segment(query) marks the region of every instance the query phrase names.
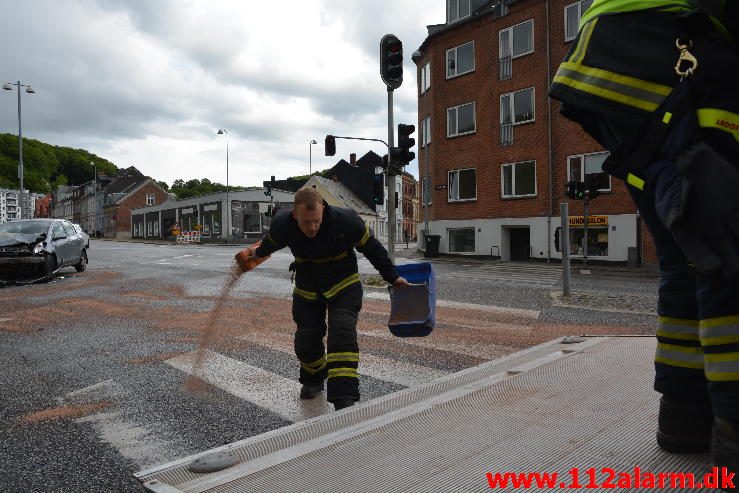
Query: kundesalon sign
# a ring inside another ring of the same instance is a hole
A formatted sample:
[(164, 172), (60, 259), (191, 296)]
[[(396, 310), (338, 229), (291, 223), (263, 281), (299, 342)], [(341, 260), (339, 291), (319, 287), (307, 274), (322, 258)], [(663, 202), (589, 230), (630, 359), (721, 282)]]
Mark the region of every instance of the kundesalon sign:
[[(608, 226), (608, 216), (588, 216), (588, 226)], [(584, 226), (584, 216), (569, 216), (569, 226)]]

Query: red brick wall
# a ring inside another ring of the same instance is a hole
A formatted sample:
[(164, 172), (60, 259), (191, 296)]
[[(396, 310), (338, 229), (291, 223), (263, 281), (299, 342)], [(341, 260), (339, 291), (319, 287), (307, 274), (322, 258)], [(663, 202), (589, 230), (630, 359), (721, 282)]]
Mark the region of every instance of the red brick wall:
[(154, 206), (163, 203), (168, 197), (167, 193), (157, 184), (150, 181), (130, 196), (126, 198), (118, 205), (116, 213), (116, 229), (117, 235), (121, 235), (130, 234), (131, 230), (131, 210), (146, 206), (146, 194), (155, 194), (155, 201)]
[[(418, 99), (419, 127), (425, 115), (426, 103), (432, 116), (432, 141), (428, 148), (431, 173), (432, 220), (547, 216), (549, 203), (548, 85), (546, 48), (547, 30), (545, 2), (538, 0), (523, 0), (512, 5), (510, 15), (497, 19), (487, 15), (427, 40), (423, 57), (417, 63), (418, 69), (431, 59), (431, 88)], [(558, 102), (551, 101), (552, 126), (552, 215), (559, 216), (559, 205), (564, 199), (568, 155), (604, 151), (601, 147), (584, 133), (578, 125), (560, 116)], [(535, 122), (515, 126), (513, 144), (505, 147), (499, 144), (500, 95), (530, 87), (535, 87)], [(499, 81), (499, 31), (528, 20), (534, 18), (534, 52), (512, 60), (512, 79)], [(501, 194), (501, 164), (536, 160), (537, 196), (532, 198), (502, 199)], [(448, 190), (434, 190), (436, 185), (448, 185), (447, 171), (469, 167), (477, 170), (477, 201), (450, 204), (447, 199)], [(549, 23), (551, 60), (550, 67), (552, 77), (573, 42), (564, 43), (564, 7), (573, 1), (550, 1)], [(622, 183), (612, 178), (612, 192), (602, 195), (591, 203), (591, 214), (597, 215), (635, 213), (636, 209)], [(476, 133), (447, 139), (446, 108), (475, 100)], [(446, 50), (473, 40), (475, 44), (475, 71), (470, 73), (446, 80)], [(570, 201), (570, 215), (583, 215), (582, 201)], [(425, 169), (425, 149), (419, 149), (419, 169), (422, 177)]]

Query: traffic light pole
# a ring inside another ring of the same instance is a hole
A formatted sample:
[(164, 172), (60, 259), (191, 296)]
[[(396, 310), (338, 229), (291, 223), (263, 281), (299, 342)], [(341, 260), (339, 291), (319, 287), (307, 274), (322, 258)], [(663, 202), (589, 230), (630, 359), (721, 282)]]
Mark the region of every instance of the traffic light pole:
[(589, 195), (590, 195), (589, 191), (586, 191), (584, 202), (584, 217), (583, 226), (584, 230), (583, 241), (583, 269), (588, 269), (588, 234), (589, 212), (589, 202), (590, 200)]
[[(387, 201), (388, 205), (388, 254), (391, 262), (395, 263), (396, 212), (395, 205), (395, 196), (396, 188), (395, 175), (390, 172), (392, 166), (388, 165), (386, 172), (388, 191), (388, 197)], [(387, 90), (388, 98), (388, 147), (392, 148), (394, 144), (393, 113), (393, 90), (389, 86)]]
[(568, 203), (560, 203), (561, 228), (560, 239), (560, 249), (562, 253), (563, 281), (563, 295), (569, 297), (571, 293), (571, 281), (570, 258), (569, 235), (569, 220)]

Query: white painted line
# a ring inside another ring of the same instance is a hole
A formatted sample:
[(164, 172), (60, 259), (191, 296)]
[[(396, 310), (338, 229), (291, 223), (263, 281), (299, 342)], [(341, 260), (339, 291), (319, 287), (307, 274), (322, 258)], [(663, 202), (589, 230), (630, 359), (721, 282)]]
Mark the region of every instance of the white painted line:
[[(360, 374), (381, 380), (396, 383), (408, 387), (418, 386), (427, 383), (447, 374), (448, 372), (436, 369), (381, 357), (362, 351), (360, 346), (359, 369)], [(248, 334), (238, 338), (244, 340), (285, 353), (294, 354), (293, 345), (293, 336), (281, 333), (273, 333), (266, 336), (262, 334)]]
[[(541, 311), (497, 306), (491, 305), (486, 305), (474, 304), (436, 299), (436, 306), (441, 307), (456, 308), (474, 310), (485, 312), (500, 313), (506, 313), (528, 318), (538, 319)], [(390, 299), (389, 293), (382, 291), (371, 291), (365, 293), (365, 297), (373, 299), (388, 300)]]
[(14, 318), (0, 318), (0, 322), (5, 322), (14, 320)]
[[(300, 400), (299, 395), (301, 386), (299, 382), (247, 364), (212, 351), (208, 351), (199, 370), (197, 377), (231, 394), (277, 414), (291, 421), (296, 422), (327, 413), (334, 409), (322, 395), (311, 400)], [(179, 370), (191, 375), (197, 352), (192, 352), (164, 361)]]

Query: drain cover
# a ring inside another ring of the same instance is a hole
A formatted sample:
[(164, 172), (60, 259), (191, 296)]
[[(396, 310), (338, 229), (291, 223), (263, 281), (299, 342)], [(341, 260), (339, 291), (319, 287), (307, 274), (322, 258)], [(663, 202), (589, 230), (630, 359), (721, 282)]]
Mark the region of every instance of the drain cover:
[(200, 457), (189, 464), (188, 468), (191, 472), (198, 473), (207, 473), (219, 471), (230, 467), (237, 464), (239, 461), (237, 455), (230, 451), (222, 451)]

